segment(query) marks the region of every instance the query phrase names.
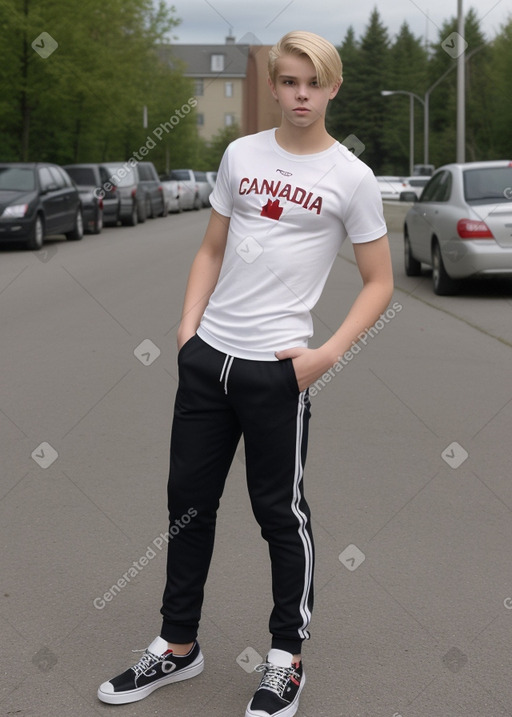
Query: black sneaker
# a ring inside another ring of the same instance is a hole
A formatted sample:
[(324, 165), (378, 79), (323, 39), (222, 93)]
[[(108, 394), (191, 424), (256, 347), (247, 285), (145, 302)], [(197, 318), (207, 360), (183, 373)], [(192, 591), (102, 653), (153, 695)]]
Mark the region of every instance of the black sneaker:
[(302, 663), (292, 663), (292, 654), (281, 650), (271, 649), (266, 662), (256, 667), (256, 671), (264, 672), (260, 684), (246, 710), (245, 717), (292, 717), (298, 711), (299, 697), (305, 682), (305, 676), (303, 672)]
[(109, 681), (105, 682), (99, 687), (97, 695), (101, 701), (111, 704), (123, 704), (137, 701), (146, 697), (155, 690), (165, 685), (194, 677), (202, 672), (204, 665), (204, 659), (197, 641), (188, 654), (183, 656), (174, 655), (172, 651), (168, 649), (168, 643), (158, 636), (149, 646), (136, 664), (118, 676)]

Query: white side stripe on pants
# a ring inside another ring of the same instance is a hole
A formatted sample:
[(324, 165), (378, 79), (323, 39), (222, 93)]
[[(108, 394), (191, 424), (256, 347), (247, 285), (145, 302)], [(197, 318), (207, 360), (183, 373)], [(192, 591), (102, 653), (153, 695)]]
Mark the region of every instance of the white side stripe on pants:
[(303, 390), (299, 396), (296, 425), (295, 467), (292, 506), (292, 509), (299, 522), (299, 528), (298, 532), (304, 546), (305, 561), (304, 584), (304, 588), (300, 604), (300, 611), (303, 618), (303, 624), (299, 631), (299, 635), (304, 639), (309, 638), (309, 633), (306, 629), (311, 619), (311, 611), (308, 605), (312, 582), (313, 568), (313, 549), (311, 539), (306, 529), (307, 517), (300, 508), (300, 501), (302, 496), (300, 486), (303, 475), (302, 452), (303, 426), (303, 419), (305, 408), (305, 401), (306, 395)]

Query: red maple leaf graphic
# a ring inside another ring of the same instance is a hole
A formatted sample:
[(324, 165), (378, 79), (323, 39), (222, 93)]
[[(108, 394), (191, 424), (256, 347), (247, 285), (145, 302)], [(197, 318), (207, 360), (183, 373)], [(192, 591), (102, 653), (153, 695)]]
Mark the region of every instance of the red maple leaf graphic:
[(260, 215), (266, 217), (276, 220), (279, 220), (282, 213), (283, 209), (280, 205), (278, 200), (273, 201), (269, 199), (266, 205), (262, 209)]

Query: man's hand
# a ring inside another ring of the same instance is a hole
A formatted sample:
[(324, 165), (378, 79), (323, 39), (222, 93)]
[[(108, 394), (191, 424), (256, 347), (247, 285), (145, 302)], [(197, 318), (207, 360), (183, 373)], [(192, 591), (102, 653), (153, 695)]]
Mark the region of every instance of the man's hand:
[(330, 368), (335, 361), (331, 361), (326, 352), (323, 348), (311, 349), (301, 347), (297, 347), (279, 351), (274, 354), (280, 360), (291, 358), (300, 392), (304, 390), (312, 384)]

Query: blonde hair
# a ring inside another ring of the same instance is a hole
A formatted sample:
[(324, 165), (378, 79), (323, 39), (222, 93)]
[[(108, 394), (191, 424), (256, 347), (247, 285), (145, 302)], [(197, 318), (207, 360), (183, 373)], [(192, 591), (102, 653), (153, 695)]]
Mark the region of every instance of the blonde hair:
[(334, 45), (322, 37), (313, 33), (305, 31), (291, 31), (282, 37), (271, 49), (269, 53), (268, 70), (270, 79), (274, 85), (277, 73), (277, 62), (284, 54), (291, 54), (307, 57), (315, 67), (317, 81), (321, 87), (328, 87), (342, 82), (342, 64), (339, 54)]

